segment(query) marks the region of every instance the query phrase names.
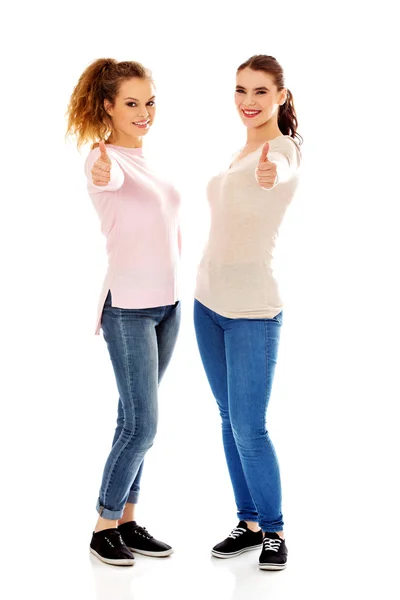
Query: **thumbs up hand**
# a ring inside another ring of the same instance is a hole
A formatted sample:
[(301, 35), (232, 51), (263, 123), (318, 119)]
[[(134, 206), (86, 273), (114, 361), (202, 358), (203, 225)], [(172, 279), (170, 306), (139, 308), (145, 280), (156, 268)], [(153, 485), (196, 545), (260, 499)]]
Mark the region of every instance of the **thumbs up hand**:
[(269, 147), (268, 141), (264, 146), (259, 161), (256, 171), (256, 177), (257, 181), (261, 188), (265, 189), (269, 189), (273, 188), (276, 182), (277, 174), (277, 167), (275, 163), (269, 161), (268, 157)]
[(103, 141), (99, 142), (100, 156), (95, 162), (91, 171), (93, 184), (97, 186), (107, 186), (110, 181), (111, 160), (107, 153), (106, 147)]

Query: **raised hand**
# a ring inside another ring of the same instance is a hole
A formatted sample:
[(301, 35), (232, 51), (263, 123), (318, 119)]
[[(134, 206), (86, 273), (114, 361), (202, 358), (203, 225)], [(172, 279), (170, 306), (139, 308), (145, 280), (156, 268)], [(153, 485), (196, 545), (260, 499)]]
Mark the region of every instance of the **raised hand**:
[(263, 147), (262, 152), (256, 171), (256, 178), (258, 183), (262, 188), (267, 189), (271, 189), (274, 185), (276, 181), (277, 175), (277, 168), (275, 163), (269, 161), (268, 157), (269, 147), (268, 141)]
[(111, 160), (107, 153), (106, 147), (103, 141), (99, 142), (100, 156), (95, 162), (91, 171), (93, 184), (97, 186), (106, 186), (110, 182)]

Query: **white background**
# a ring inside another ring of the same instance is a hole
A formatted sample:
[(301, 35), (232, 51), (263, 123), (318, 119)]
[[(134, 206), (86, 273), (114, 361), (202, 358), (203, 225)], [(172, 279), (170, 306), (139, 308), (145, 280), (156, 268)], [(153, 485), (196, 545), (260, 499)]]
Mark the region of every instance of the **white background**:
[[(28, 597), (133, 600), (167, 598), (253, 599), (398, 597), (397, 563), (399, 559), (398, 428), (399, 381), (398, 204), (398, 35), (393, 2), (217, 2), (85, 2), (75, 3), (22, 2), (2, 9), (1, 123), (2, 127), (1, 343), (2, 555), (4, 598)], [(192, 300), (196, 267), (208, 229), (205, 183), (245, 141), (245, 133), (235, 112), (233, 98), (236, 66), (255, 53), (273, 54), (285, 68), (288, 87), (292, 90), (305, 143), (301, 187), (283, 225), (277, 265), (285, 309), (279, 361), (269, 412), (269, 429), (281, 462), (289, 565), (285, 573), (260, 573), (254, 553), (227, 562), (210, 559), (210, 548), (228, 534), (237, 521), (221, 444), (219, 417), (199, 360), (192, 322)], [(181, 191), (183, 201), (182, 326), (177, 348), (160, 391), (160, 422), (157, 440), (146, 459), (138, 518), (154, 535), (174, 545), (176, 555), (164, 561), (139, 557), (131, 570), (108, 567), (89, 557), (88, 547), (96, 516), (94, 507), (116, 420), (117, 393), (104, 340), (93, 335), (97, 299), (106, 266), (105, 243), (85, 188), (82, 156), (65, 139), (65, 112), (70, 94), (84, 68), (97, 57), (139, 60), (152, 70), (157, 88), (158, 117), (144, 149)]]

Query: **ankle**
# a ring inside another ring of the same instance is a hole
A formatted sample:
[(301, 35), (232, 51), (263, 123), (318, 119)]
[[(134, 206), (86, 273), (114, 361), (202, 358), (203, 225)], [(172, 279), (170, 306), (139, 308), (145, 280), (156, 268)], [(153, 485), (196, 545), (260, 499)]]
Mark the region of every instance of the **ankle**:
[(257, 522), (245, 521), (247, 526), (249, 530), (253, 532), (257, 532), (260, 531), (260, 528)]
[(122, 517), (119, 521), (118, 519), (118, 526), (119, 526), (123, 525), (127, 523), (131, 523), (135, 521), (133, 520), (135, 519), (127, 518)]
[(112, 529), (117, 528), (118, 524), (118, 520), (113, 520), (105, 519), (101, 517), (100, 516), (95, 527), (94, 532), (97, 533), (101, 531), (103, 531), (107, 529)]
[[(275, 532), (280, 538), (284, 540), (285, 538), (284, 531), (282, 530), (283, 531)], [(267, 532), (263, 532), (263, 537), (265, 537), (266, 533), (269, 533)]]
[(118, 521), (118, 525), (122, 525), (129, 522), (135, 521), (135, 511), (136, 505), (132, 503), (126, 503), (124, 509), (124, 511), (121, 517)]

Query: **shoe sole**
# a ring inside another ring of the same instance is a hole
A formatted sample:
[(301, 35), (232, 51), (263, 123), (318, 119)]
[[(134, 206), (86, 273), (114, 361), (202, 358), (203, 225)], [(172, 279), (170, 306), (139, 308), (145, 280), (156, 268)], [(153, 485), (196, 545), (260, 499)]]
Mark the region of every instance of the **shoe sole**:
[(133, 552), (143, 555), (151, 557), (161, 557), (159, 558), (167, 557), (173, 554), (174, 550), (172, 549), (164, 551), (159, 552), (147, 551), (131, 547), (128, 548)]
[(276, 571), (283, 570), (286, 568), (286, 564), (282, 565), (276, 564), (265, 564), (259, 563), (259, 568), (262, 570)]
[(259, 550), (262, 548), (263, 544), (253, 546), (244, 548), (240, 550), (233, 553), (221, 553), (217, 551), (212, 550), (211, 554), (215, 557), (224, 559), (225, 558), (230, 558), (238, 556), (245, 552), (253, 550)]
[(135, 562), (135, 559), (110, 559), (103, 557), (90, 547), (90, 552), (100, 560), (101, 562), (115, 566), (133, 566)]

